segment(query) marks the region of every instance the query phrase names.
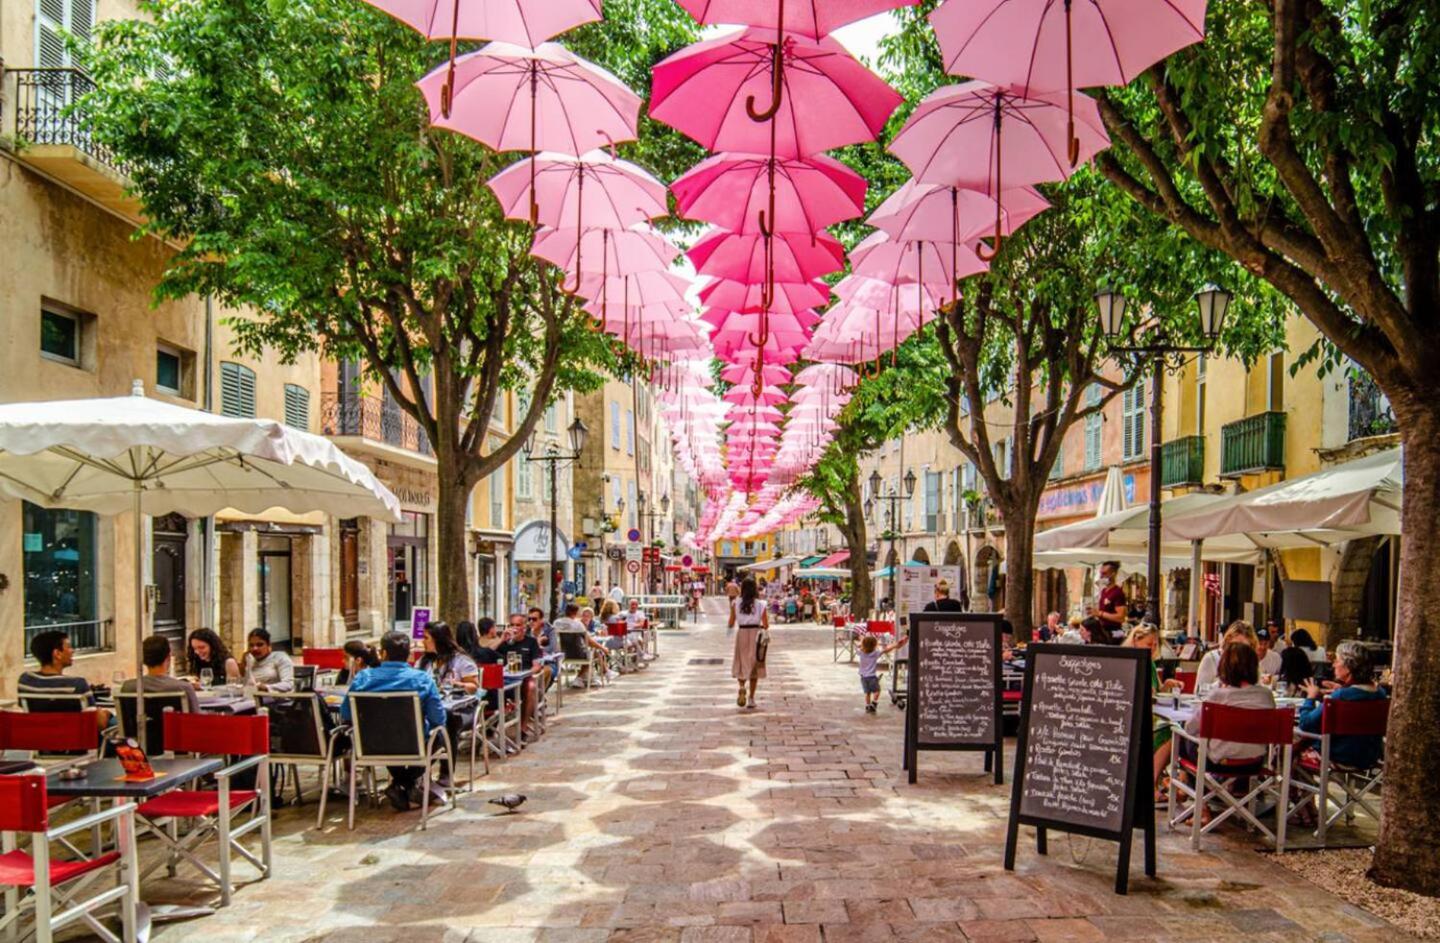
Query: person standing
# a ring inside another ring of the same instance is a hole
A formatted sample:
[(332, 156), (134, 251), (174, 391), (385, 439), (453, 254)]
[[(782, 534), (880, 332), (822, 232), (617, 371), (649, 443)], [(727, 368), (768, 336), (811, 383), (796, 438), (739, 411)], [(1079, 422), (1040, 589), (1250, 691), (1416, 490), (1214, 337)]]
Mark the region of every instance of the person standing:
[(759, 600), (758, 588), (754, 579), (748, 576), (740, 585), (738, 598), (731, 603), (729, 627), (736, 630), (732, 675), (738, 683), (737, 706), (753, 709), (757, 707), (756, 692), (758, 681), (766, 676), (765, 653), (761, 644), (761, 638), (768, 635), (768, 611), (764, 603)]
[[(1114, 634), (1124, 629), (1128, 615), (1128, 602), (1124, 589), (1118, 582), (1119, 563), (1115, 561), (1108, 561), (1101, 564), (1096, 607), (1096, 616), (1101, 624), (1100, 629), (1113, 638)], [(1107, 637), (1106, 643), (1112, 641)]]
[(964, 608), (959, 601), (950, 597), (950, 586), (947, 580), (941, 579), (936, 582), (934, 589), (934, 600), (926, 605), (923, 611), (928, 612), (963, 612)]

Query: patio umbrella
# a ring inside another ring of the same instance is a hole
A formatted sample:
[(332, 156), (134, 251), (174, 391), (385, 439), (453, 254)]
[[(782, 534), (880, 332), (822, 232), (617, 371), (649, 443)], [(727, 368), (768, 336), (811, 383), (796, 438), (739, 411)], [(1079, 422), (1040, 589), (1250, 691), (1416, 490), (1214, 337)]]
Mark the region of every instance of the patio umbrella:
[(1204, 39), (1206, 0), (1040, 0), (949, 0), (929, 16), (948, 72), (1021, 88), (1066, 92), (1069, 115), (1069, 159), (1074, 167), (1080, 145), (1074, 134), (1074, 88), (1126, 84), (1152, 65), (1179, 49)]
[(845, 25), (887, 10), (912, 5), (917, 0), (677, 0), (680, 6), (702, 24), (738, 24), (780, 30), (786, 34), (797, 34), (813, 39), (818, 39)]
[[(553, 36), (585, 23), (602, 19), (601, 0), (365, 0), (371, 5), (412, 27), (430, 40), (450, 40), (448, 75), (452, 89), (458, 39), (488, 39), (534, 48)], [(443, 112), (448, 115), (450, 94), (446, 91)]]
[(1095, 517), (1101, 517), (1110, 514), (1124, 511), (1127, 506), (1122, 476), (1118, 466), (1112, 465), (1108, 468), (1104, 485), (1097, 505)]
[(0, 492), (46, 507), (82, 510), (111, 515), (129, 511), (134, 515), (135, 602), (134, 619), (137, 679), (144, 676), (140, 647), (144, 632), (141, 514), (205, 516), (230, 507), (255, 514), (279, 506), (295, 512), (321, 511), (340, 517), (364, 516), (399, 522), (399, 500), (363, 465), (348, 457), (326, 438), (302, 432), (272, 420), (230, 418), (148, 399), (138, 381), (129, 397), (0, 404)]
[(483, 48), (435, 70), (416, 83), (427, 101), (432, 125), (467, 135), (498, 151), (549, 151), (575, 155), (636, 138), (640, 99), (610, 72), (577, 56), (556, 43), (542, 43), (535, 49), (494, 41)]
[[(910, 168), (917, 181), (978, 190), (996, 197), (995, 252), (999, 249), (1003, 220), (1003, 194), (1006, 186), (1012, 187), (1066, 179), (1072, 171), (1068, 106), (1050, 93), (996, 86), (986, 82), (972, 81), (938, 89), (925, 98), (890, 144), (890, 150)], [(1085, 161), (1110, 144), (1094, 101), (1083, 97), (1076, 111), (1078, 147), (1074, 154)]]
[[(774, 102), (775, 46), (773, 34), (747, 28), (688, 46), (654, 67), (649, 114), (699, 142), (709, 150), (797, 158), (876, 138), (902, 98), (830, 37), (816, 41), (790, 36), (781, 44), (779, 84), (786, 94)], [(769, 102), (776, 110), (768, 116), (756, 110), (755, 102)]]
[[(762, 155), (720, 154), (699, 164), (671, 184), (680, 214), (686, 218), (705, 221), (732, 232), (744, 234), (760, 232), (761, 213), (766, 213), (766, 228), (776, 232), (816, 232), (836, 223), (863, 215), (867, 181), (842, 163), (825, 155), (791, 159), (773, 159)], [(773, 192), (774, 213), (768, 212)]]

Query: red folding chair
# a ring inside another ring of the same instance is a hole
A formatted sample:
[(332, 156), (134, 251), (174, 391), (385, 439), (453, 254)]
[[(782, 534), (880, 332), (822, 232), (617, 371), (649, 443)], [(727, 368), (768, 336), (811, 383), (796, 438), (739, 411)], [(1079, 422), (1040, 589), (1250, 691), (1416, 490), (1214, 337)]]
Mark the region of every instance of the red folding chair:
[(319, 670), (343, 670), (346, 666), (348, 657), (342, 648), (327, 648), (305, 647), (302, 653), (301, 660), (304, 665), (314, 666)]
[[(1174, 748), (1171, 752), (1168, 826), (1173, 829), (1189, 820), (1192, 848), (1199, 850), (1201, 834), (1210, 832), (1235, 814), (1273, 841), (1277, 852), (1284, 852), (1295, 717), (1292, 708), (1254, 709), (1208, 702), (1202, 703), (1198, 736), (1186, 732), (1180, 724), (1173, 725)], [(1210, 760), (1208, 753), (1211, 740), (1266, 747), (1266, 754), (1257, 761), (1238, 763)], [(1255, 810), (1260, 797), (1274, 797), (1277, 825), (1273, 831), (1261, 822)], [(1209, 800), (1217, 800), (1226, 808), (1205, 824), (1200, 812)], [(1181, 756), (1181, 743), (1197, 743), (1197, 757), (1192, 761)], [(1228, 787), (1248, 780), (1250, 788), (1238, 796)], [(1181, 769), (1193, 778), (1194, 786), (1181, 780)], [(1187, 804), (1177, 801), (1183, 797), (1190, 800)]]
[(1196, 684), (1198, 676), (1198, 672), (1176, 670), (1174, 673), (1174, 679), (1180, 681), (1182, 685), (1182, 693), (1191, 694), (1195, 692)]
[[(219, 755), (238, 758), (215, 774), (218, 790), (176, 790), (142, 803), (138, 809), (142, 828), (156, 835), (167, 848), (167, 855), (144, 870), (142, 877), (163, 862), (172, 878), (182, 857), (220, 888), (220, 906), (228, 906), (232, 896), (231, 853), (236, 853), (251, 863), (264, 879), (271, 874), (271, 836), (268, 714), (263, 710), (254, 715), (191, 714), (167, 711), (164, 716), (164, 745), (168, 752)], [(195, 853), (212, 835), (218, 839), (218, 870), (213, 870)], [(256, 770), (256, 789), (233, 789), (231, 779), (245, 770)], [(240, 843), (240, 839), (258, 829), (261, 834), (261, 852), (258, 858)], [(198, 820), (193, 828), (182, 836), (179, 829), (182, 820)], [(237, 827), (234, 823), (237, 816), (249, 812), (248, 820)]]
[(894, 622), (887, 620), (876, 620), (872, 619), (867, 621), (867, 631), (869, 634), (878, 635), (886, 634), (893, 635), (895, 631), (895, 626)]
[[(492, 709), (484, 701), (477, 716), (484, 714), (482, 733), (488, 737), (493, 732), (497, 738), (493, 746), (498, 756), (504, 758), (512, 746), (517, 753), (524, 746), (521, 734), (521, 712), (519, 703), (511, 704), (506, 696), (505, 669), (503, 663), (481, 664), (479, 678), (481, 692), (496, 692), (497, 708)], [(487, 750), (486, 763), (486, 772), (489, 772)], [(513, 739), (508, 731), (513, 727), (514, 731)]]
[[(1317, 734), (1298, 731), (1301, 738), (1318, 742), (1318, 750), (1303, 752), (1296, 767), (1301, 779), (1297, 784), (1299, 789), (1318, 798), (1318, 825), (1315, 836), (1324, 844), (1329, 826), (1343, 816), (1348, 824), (1353, 822), (1357, 808), (1364, 809), (1378, 824), (1380, 817), (1378, 809), (1370, 804), (1383, 784), (1383, 756), (1371, 767), (1357, 767), (1335, 762), (1331, 755), (1334, 737), (1386, 737), (1390, 702), (1386, 699), (1355, 701), (1326, 698), (1322, 705), (1321, 732)], [(1328, 812), (1332, 784), (1339, 785), (1344, 797), (1333, 815)]]
[[(37, 762), (43, 758), (50, 758), (55, 761), (46, 764), (48, 771), (91, 761), (99, 757), (99, 736), (98, 711), (91, 709), (78, 712), (53, 712), (37, 713), (10, 711), (0, 711), (0, 751), (26, 751)], [(101, 848), (101, 830), (97, 824), (91, 833), (92, 852)], [(54, 809), (76, 801), (65, 797), (56, 797), (49, 800), (49, 809)], [(89, 857), (66, 838), (60, 840), (76, 857)], [(99, 811), (101, 804), (99, 799), (88, 800), (93, 811)]]
[[(50, 801), (43, 775), (0, 776), (0, 864), (0, 886), (4, 886), (6, 906), (0, 929), (8, 938), (13, 938), (25, 913), (34, 912), (34, 935), (37, 943), (51, 943), (57, 930), (79, 919), (106, 943), (133, 943), (136, 939), (137, 865), (134, 829), (135, 805), (128, 803), (88, 815), (52, 829), (48, 817)], [(50, 842), (63, 842), (77, 832), (99, 828), (107, 822), (115, 822), (119, 849), (90, 859), (67, 860), (51, 858)], [(98, 911), (118, 901), (122, 936), (116, 936), (97, 917)], [(116, 875), (116, 886), (82, 898), (92, 884), (108, 871)], [(30, 852), (18, 849), (20, 835), (30, 835)]]

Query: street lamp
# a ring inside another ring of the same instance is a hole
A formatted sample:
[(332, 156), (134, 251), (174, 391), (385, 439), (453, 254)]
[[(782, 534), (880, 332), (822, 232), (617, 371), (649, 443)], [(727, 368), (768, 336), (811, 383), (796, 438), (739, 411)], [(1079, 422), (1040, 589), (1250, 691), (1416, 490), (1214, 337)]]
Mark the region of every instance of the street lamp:
[[(1201, 346), (1189, 346), (1170, 343), (1161, 324), (1151, 325), (1145, 332), (1145, 342), (1111, 346), (1111, 352), (1135, 354), (1137, 360), (1150, 359), (1152, 363), (1149, 540), (1147, 551), (1147, 616), (1156, 627), (1160, 628), (1160, 600), (1159, 581), (1161, 566), (1162, 514), (1160, 496), (1162, 468), (1161, 417), (1163, 399), (1163, 377), (1171, 355), (1206, 354), (1215, 349), (1233, 294), (1214, 285), (1208, 285), (1195, 295), (1201, 331), (1205, 341)], [(1129, 302), (1118, 292), (1103, 288), (1095, 296), (1102, 332), (1111, 340), (1133, 335), (1134, 327), (1128, 333), (1123, 327)], [(1199, 575), (1192, 573), (1192, 584)]]
[(554, 443), (547, 443), (543, 454), (536, 454), (538, 446), (536, 430), (532, 429), (524, 444), (524, 451), (528, 461), (546, 463), (549, 467), (550, 499), (549, 572), (550, 622), (554, 622), (559, 616), (559, 599), (558, 584), (562, 572), (557, 564), (556, 551), (558, 495), (557, 486), (557, 474), (560, 466), (579, 462), (588, 437), (588, 429), (577, 416), (567, 430), (571, 450), (563, 453)]
[[(654, 520), (668, 515), (670, 504), (669, 494), (662, 495), (658, 502), (659, 510), (644, 511), (646, 496), (642, 491), (638, 496), (638, 503), (642, 510), (640, 516), (646, 520), (647, 542), (653, 544), (654, 538)], [(650, 588), (654, 589), (655, 579), (654, 581), (655, 572), (652, 568), (648, 574), (648, 581)]]
[(890, 598), (892, 607), (898, 608), (897, 591), (897, 579), (898, 557), (895, 552), (896, 527), (901, 522), (897, 506), (899, 501), (906, 500), (913, 496), (916, 484), (916, 477), (912, 469), (907, 472), (902, 480), (904, 491), (903, 495), (898, 493), (882, 494), (881, 489), (883, 482), (878, 470), (873, 471), (869, 479), (871, 498), (866, 501), (866, 516), (881, 502), (888, 503), (889, 557), (893, 558), (890, 566)]

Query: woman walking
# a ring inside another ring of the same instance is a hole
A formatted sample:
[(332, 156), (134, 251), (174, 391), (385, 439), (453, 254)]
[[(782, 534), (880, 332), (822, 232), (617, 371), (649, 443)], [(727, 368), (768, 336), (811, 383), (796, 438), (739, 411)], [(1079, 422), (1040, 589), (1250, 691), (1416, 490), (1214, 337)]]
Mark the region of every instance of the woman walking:
[[(756, 689), (758, 680), (765, 677), (765, 649), (768, 645), (768, 615), (766, 607), (758, 598), (758, 590), (754, 578), (748, 577), (741, 584), (738, 599), (732, 600), (730, 608), (729, 627), (736, 630), (732, 675), (738, 682), (737, 706), (756, 708)], [(748, 680), (748, 700), (746, 685)]]

